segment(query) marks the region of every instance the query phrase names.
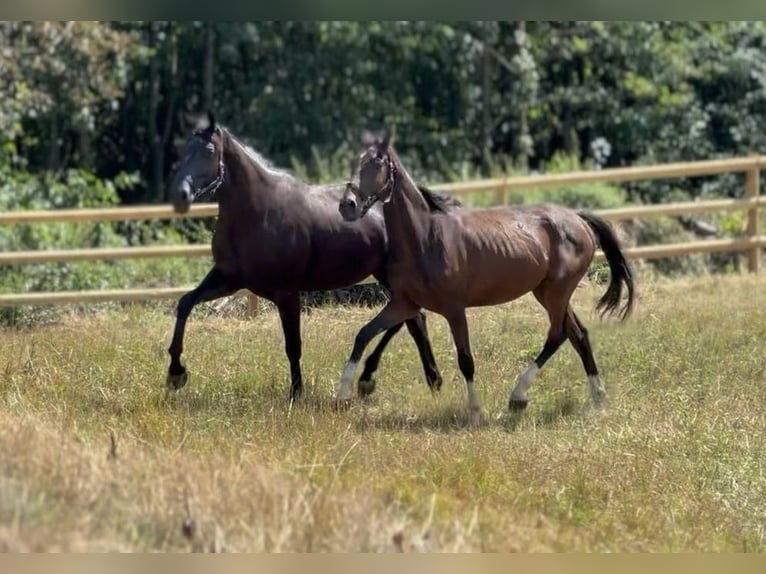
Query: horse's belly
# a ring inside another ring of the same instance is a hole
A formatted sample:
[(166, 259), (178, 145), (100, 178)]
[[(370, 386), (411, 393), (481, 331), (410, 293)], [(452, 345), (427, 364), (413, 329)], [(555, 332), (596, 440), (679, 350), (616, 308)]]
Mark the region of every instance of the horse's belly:
[(313, 248), (306, 264), (306, 281), (317, 286), (313, 289), (329, 289), (349, 286), (359, 282), (380, 271), (382, 267), (382, 259), (384, 255), (384, 247), (365, 243), (351, 244), (345, 243), (338, 245), (327, 245), (322, 248), (317, 246)]
[[(277, 239), (267, 242), (261, 237), (230, 238), (222, 234), (215, 236), (212, 245), (215, 265), (230, 277), (236, 277), (253, 290), (262, 293), (290, 290), (326, 290), (350, 286), (363, 280), (380, 269), (385, 246), (376, 241), (347, 237), (341, 233), (331, 234), (316, 233), (312, 238), (301, 235), (287, 236), (283, 234)], [(273, 243), (275, 247), (265, 248), (265, 243)]]
[(487, 262), (482, 266), (472, 265), (469, 279), (466, 284), (467, 294), (466, 299), (469, 306), (483, 306), (500, 304), (514, 300), (533, 290), (545, 279), (548, 270), (545, 261), (534, 262), (511, 259), (509, 260)]

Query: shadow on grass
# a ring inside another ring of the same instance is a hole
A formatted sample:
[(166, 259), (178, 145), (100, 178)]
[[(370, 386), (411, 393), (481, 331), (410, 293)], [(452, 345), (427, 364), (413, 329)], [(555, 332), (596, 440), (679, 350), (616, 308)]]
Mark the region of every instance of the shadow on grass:
[(373, 406), (367, 405), (360, 407), (360, 412), (353, 423), (358, 431), (406, 431), (416, 433), (427, 431), (449, 433), (468, 429), (468, 415), (467, 408), (462, 405), (444, 405), (422, 413), (404, 412), (381, 412)]
[[(288, 386), (278, 384), (267, 384), (252, 386), (242, 384), (216, 388), (210, 385), (197, 389), (186, 387), (178, 391), (158, 390), (155, 396), (156, 405), (163, 409), (182, 411), (189, 414), (200, 414), (239, 416), (270, 412), (287, 417), (334, 416), (342, 417), (358, 431), (403, 431), (415, 433), (427, 432), (448, 433), (470, 431), (467, 406), (459, 402), (425, 407), (417, 411), (388, 404), (383, 407), (374, 396), (362, 402), (356, 396), (348, 408), (338, 409), (333, 395), (310, 387), (306, 389), (300, 399), (290, 406)], [(499, 427), (511, 432), (530, 427), (539, 428), (554, 427), (564, 419), (581, 416), (583, 408), (579, 401), (567, 394), (560, 394), (553, 401), (539, 407), (534, 405), (523, 411), (497, 413), (484, 410), (480, 428)]]
[(178, 391), (165, 391), (164, 389), (157, 393), (156, 402), (164, 408), (181, 409), (192, 414), (201, 413), (216, 413), (257, 412), (261, 413), (272, 412), (282, 413), (286, 416), (291, 415), (326, 413), (336, 411), (334, 398), (313, 389), (305, 389), (301, 397), (291, 405), (289, 385), (266, 383), (252, 386), (244, 384), (226, 386), (218, 389), (208, 385), (200, 389), (184, 388)]
[[(416, 433), (428, 431), (442, 433), (470, 431), (467, 407), (461, 404), (453, 404), (436, 407), (425, 412), (381, 412), (374, 408), (366, 409), (363, 406), (354, 423), (358, 431), (406, 431)], [(537, 427), (554, 427), (561, 421), (567, 418), (580, 416), (582, 408), (578, 401), (568, 396), (560, 396), (553, 405), (550, 405), (541, 411), (527, 411), (505, 412), (499, 415), (484, 411), (479, 429), (497, 427), (503, 428), (509, 431), (515, 431), (522, 427), (532, 426)]]
[(501, 418), (500, 425), (510, 431), (515, 431), (522, 425), (526, 426), (530, 425), (534, 427), (552, 427), (557, 425), (561, 421), (567, 418), (578, 416), (581, 414), (581, 407), (578, 401), (571, 396), (567, 395), (559, 395), (553, 404), (546, 406), (543, 410), (534, 413), (530, 412), (529, 407), (522, 411), (510, 411)]

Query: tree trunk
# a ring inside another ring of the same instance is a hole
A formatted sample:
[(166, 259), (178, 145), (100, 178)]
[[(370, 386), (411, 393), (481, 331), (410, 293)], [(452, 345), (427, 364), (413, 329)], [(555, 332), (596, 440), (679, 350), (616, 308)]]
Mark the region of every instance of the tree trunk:
[[(523, 101), (520, 105), (518, 122), (519, 128), (518, 138), (516, 144), (516, 155), (518, 159), (523, 165), (524, 169), (528, 167), (528, 161), (531, 154), (531, 137), (529, 129), (528, 120), (529, 108), (532, 102), (530, 101)], [(515, 33), (515, 39), (519, 53), (522, 54), (527, 51), (526, 21), (518, 21)]]
[(157, 125), (160, 100), (159, 45), (158, 36), (156, 28), (157, 23), (149, 22), (149, 46), (153, 51), (149, 66), (149, 78), (148, 121), (147, 132), (150, 149), (150, 179), (146, 199), (151, 202), (155, 201), (162, 196), (164, 184), (163, 179), (163, 146)]
[(214, 48), (215, 50), (215, 29), (213, 23), (208, 22), (205, 26), (205, 46), (203, 66), (203, 83), (202, 106), (203, 111), (213, 110), (214, 65), (215, 61)]
[[(170, 143), (174, 125), (178, 83), (178, 50), (177, 31), (174, 24), (169, 22), (167, 32), (168, 52), (166, 82), (166, 88), (165, 90), (167, 102), (165, 112), (164, 123), (161, 135), (161, 140), (163, 163), (163, 171), (165, 164), (164, 160), (166, 154), (173, 151), (168, 145)], [(156, 197), (158, 201), (167, 200), (165, 187), (164, 186)]]
[(60, 155), (61, 146), (59, 128), (59, 123), (57, 115), (54, 109), (50, 116), (50, 122), (49, 126), (50, 130), (49, 135), (49, 142), (47, 164), (48, 171), (55, 172), (59, 170), (61, 154)]
[(79, 160), (78, 162), (81, 168), (92, 171), (94, 167), (93, 157), (94, 155), (91, 146), (91, 135), (87, 126), (83, 125), (79, 125), (77, 128), (77, 141)]
[(485, 28), (482, 39), (482, 114), (480, 134), (481, 166), (482, 173), (485, 178), (491, 176), (491, 113), (490, 109), (491, 101), (491, 57), (489, 44), (491, 40)]

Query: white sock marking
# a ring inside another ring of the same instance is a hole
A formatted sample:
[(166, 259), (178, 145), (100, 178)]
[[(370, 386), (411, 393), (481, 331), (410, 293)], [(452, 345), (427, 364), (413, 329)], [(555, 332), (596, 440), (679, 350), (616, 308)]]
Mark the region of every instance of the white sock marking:
[(466, 383), (466, 387), (468, 395), (469, 411), (469, 425), (473, 427), (480, 425), (481, 411), (480, 401), (473, 382), (468, 380)]
[(598, 406), (602, 403), (604, 398), (606, 394), (606, 390), (603, 384), (600, 379), (599, 375), (588, 375), (588, 382), (592, 400), (594, 404)]
[(338, 387), (336, 396), (338, 400), (349, 400), (352, 395), (352, 382), (357, 367), (357, 363), (353, 361), (349, 361), (343, 371)]
[(511, 394), (511, 399), (515, 401), (525, 402), (528, 400), (526, 394), (527, 390), (536, 377), (540, 370), (536, 363), (533, 362), (524, 373), (520, 375), (516, 385)]

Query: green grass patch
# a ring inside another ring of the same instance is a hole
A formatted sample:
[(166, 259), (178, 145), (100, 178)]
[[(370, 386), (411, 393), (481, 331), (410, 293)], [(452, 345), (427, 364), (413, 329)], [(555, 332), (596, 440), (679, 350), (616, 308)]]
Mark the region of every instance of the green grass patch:
[(506, 413), (507, 399), (516, 378), (541, 348), (547, 326), (544, 313), (532, 298), (468, 313), (485, 423), (477, 430), (468, 430), (466, 397), (445, 321), (433, 314), (428, 320), (436, 356), (445, 379), (443, 391), (433, 396), (427, 389), (414, 345), (404, 331), (394, 339), (380, 365), (376, 395), (344, 413), (333, 410), (334, 389), (356, 332), (376, 311), (370, 308), (324, 307), (303, 316), (305, 396), (291, 410), (288, 405), (288, 371), (277, 314), (266, 311), (253, 321), (215, 315), (211, 307), (196, 311), (189, 323), (184, 358), (191, 375), (188, 387), (168, 396), (163, 387), (173, 318), (169, 306), (137, 307), (85, 316), (72, 312), (50, 326), (0, 330), (0, 548), (11, 550), (105, 550), (378, 551), (395, 549), (449, 551), (763, 551), (766, 519), (764, 345), (766, 333), (766, 293), (762, 277), (729, 276), (668, 281), (641, 277), (639, 311), (625, 324), (597, 321), (591, 308), (604, 287), (584, 287), (576, 292), (575, 305), (588, 328), (609, 396), (603, 413), (591, 410), (584, 371), (568, 344), (546, 366), (530, 390), (530, 406), (521, 416)]

